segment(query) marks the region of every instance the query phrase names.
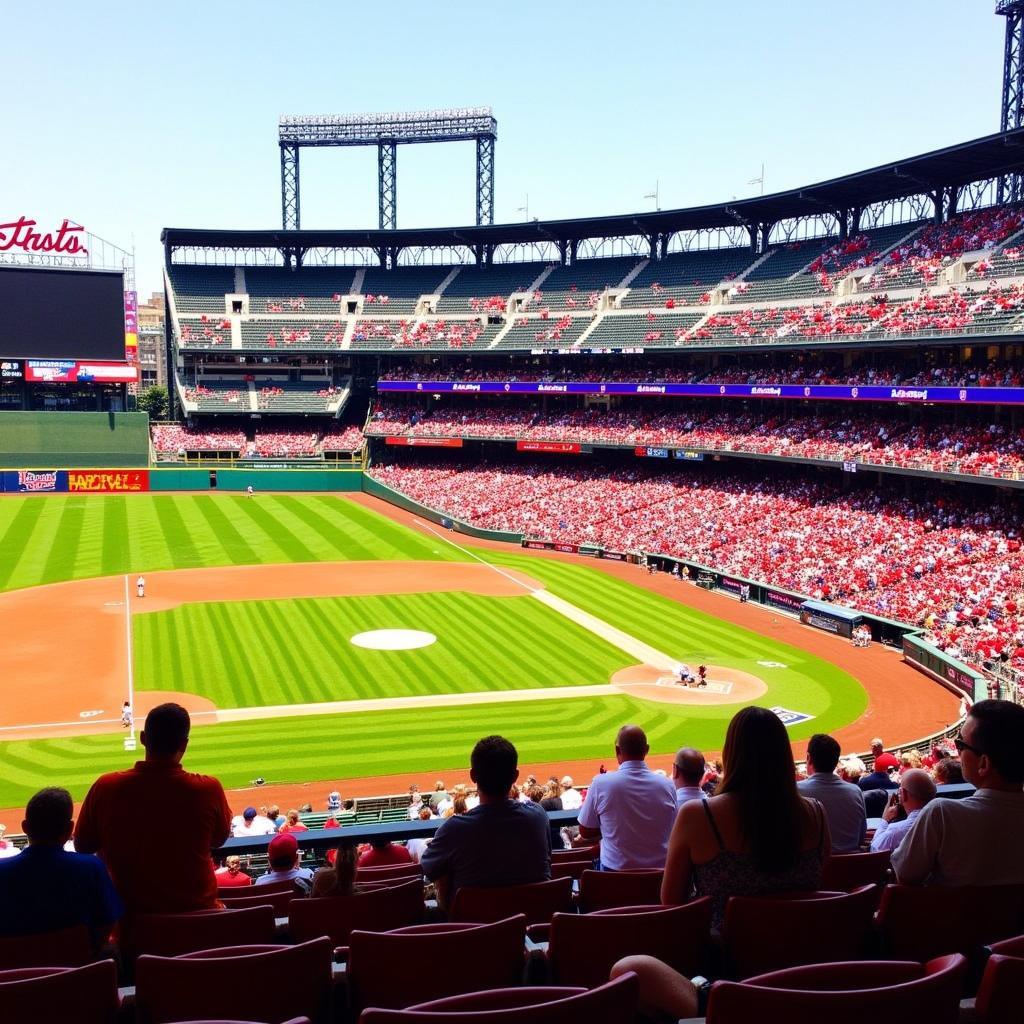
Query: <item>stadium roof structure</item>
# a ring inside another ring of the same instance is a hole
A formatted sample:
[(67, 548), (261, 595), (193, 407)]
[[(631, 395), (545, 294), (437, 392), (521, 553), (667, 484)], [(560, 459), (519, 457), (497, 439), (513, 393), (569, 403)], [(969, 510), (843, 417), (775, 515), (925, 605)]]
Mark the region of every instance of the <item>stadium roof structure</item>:
[(1024, 173), (1024, 127), (992, 135), (797, 189), (718, 204), (664, 211), (495, 225), (383, 230), (236, 230), (164, 228), (160, 239), (168, 250), (181, 247), (210, 248), (273, 248), (293, 251), (314, 248), (348, 248), (399, 249), (418, 246), (466, 246), (472, 248), (512, 243), (571, 242), (588, 238), (672, 234), (679, 231), (746, 226), (752, 230), (786, 220), (867, 208), (872, 204), (919, 195), (936, 195), (974, 183)]

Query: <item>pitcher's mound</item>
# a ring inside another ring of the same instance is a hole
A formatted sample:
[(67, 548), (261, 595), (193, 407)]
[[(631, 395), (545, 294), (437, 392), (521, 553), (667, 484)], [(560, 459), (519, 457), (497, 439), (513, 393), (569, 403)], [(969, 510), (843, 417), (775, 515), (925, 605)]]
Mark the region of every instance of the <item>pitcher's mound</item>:
[(672, 674), (665, 669), (648, 664), (638, 664), (621, 670), (613, 675), (610, 682), (624, 693), (647, 700), (678, 704), (713, 705), (747, 703), (757, 699), (767, 691), (767, 684), (759, 677), (736, 669), (711, 665), (707, 666), (707, 686), (702, 688), (680, 685)]

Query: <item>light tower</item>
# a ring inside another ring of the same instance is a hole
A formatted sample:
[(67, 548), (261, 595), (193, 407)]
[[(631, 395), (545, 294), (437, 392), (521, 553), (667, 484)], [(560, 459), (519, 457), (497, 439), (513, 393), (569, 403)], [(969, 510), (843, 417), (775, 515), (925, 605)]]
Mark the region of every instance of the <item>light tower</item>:
[[(1021, 127), (1024, 122), (1024, 0), (998, 0), (995, 13), (1006, 18), (1000, 130), (1004, 132)], [(1020, 197), (1020, 176), (1014, 175), (1000, 180), (998, 187), (998, 199), (1001, 203), (1006, 199), (1016, 202)]]

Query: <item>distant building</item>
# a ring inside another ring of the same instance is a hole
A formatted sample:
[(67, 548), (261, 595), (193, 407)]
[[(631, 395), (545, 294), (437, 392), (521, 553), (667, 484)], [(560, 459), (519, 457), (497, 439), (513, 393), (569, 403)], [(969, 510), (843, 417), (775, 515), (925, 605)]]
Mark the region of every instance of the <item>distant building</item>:
[(138, 355), (141, 374), (141, 387), (145, 388), (155, 384), (167, 386), (167, 374), (166, 353), (164, 341), (165, 307), (165, 300), (163, 292), (153, 292), (148, 302), (140, 302), (138, 306)]

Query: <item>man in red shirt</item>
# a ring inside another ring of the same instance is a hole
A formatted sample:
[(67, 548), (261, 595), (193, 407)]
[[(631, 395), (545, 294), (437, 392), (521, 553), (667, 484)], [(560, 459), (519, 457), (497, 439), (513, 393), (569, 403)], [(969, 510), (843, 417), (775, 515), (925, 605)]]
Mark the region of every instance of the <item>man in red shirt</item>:
[(231, 855), (226, 858), (224, 866), (214, 871), (218, 887), (244, 887), (253, 885), (253, 881), (250, 875), (241, 869), (241, 861), (239, 856)]
[[(75, 831), (75, 847), (79, 853), (98, 853), (106, 864), (128, 914), (184, 912), (218, 907), (217, 883), (210, 851), (223, 844), (230, 834), (231, 814), (222, 786), (216, 778), (185, 772), (180, 763), (189, 742), (190, 714), (178, 704), (167, 703), (150, 710), (140, 737), (147, 756), (127, 771), (107, 773), (95, 781), (83, 803)], [(157, 879), (152, 870), (154, 864), (165, 864), (169, 868)]]
[(358, 867), (380, 867), (407, 864), (413, 863), (413, 858), (405, 847), (391, 843), (386, 840), (371, 840), (371, 847), (359, 856)]

